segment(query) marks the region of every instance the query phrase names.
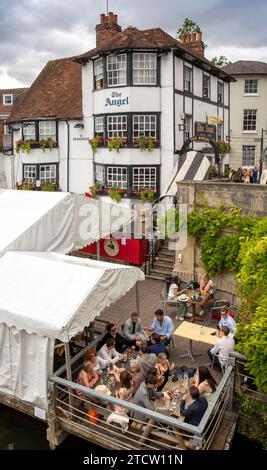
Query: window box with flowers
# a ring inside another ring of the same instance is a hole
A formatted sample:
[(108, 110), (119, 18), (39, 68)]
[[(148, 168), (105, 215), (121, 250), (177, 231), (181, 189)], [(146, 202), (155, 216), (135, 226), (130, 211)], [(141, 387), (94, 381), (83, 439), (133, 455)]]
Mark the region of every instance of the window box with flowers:
[(89, 144), (91, 145), (91, 150), (92, 148), (93, 153), (97, 153), (99, 147), (103, 145), (104, 141), (102, 137), (98, 135), (95, 136), (95, 137), (89, 140)]
[(113, 136), (115, 137), (105, 139), (105, 140), (107, 143), (108, 148), (110, 152), (114, 150), (118, 153), (119, 153), (121, 148), (127, 144), (127, 139), (122, 137), (117, 137)]
[(157, 140), (156, 138), (151, 136), (146, 136), (142, 135), (137, 139), (136, 139), (134, 143), (136, 144), (141, 151), (145, 151), (146, 150), (149, 152), (153, 151), (155, 147), (157, 144)]
[(16, 141), (16, 151), (18, 154), (20, 150), (29, 154), (32, 149), (37, 149), (41, 148), (44, 153), (46, 149), (49, 149), (50, 151), (58, 146), (57, 141), (51, 138), (47, 138), (49, 139), (42, 139), (41, 141), (31, 140), (20, 140)]
[(133, 190), (133, 193), (132, 191), (133, 196), (138, 197), (141, 201), (142, 203), (147, 202), (152, 202), (154, 199), (156, 195), (157, 192), (158, 191), (147, 188), (141, 188), (138, 190)]
[(111, 187), (107, 189), (107, 193), (110, 198), (118, 203), (120, 202), (122, 198), (126, 195), (126, 190), (121, 188), (113, 187)]
[(224, 141), (217, 141), (216, 144), (218, 148), (219, 153), (222, 154), (226, 154), (230, 152), (230, 146), (228, 142)]
[(94, 198), (95, 198), (103, 193), (103, 188), (101, 184), (100, 183), (96, 183), (94, 186), (90, 187), (90, 193), (93, 197)]

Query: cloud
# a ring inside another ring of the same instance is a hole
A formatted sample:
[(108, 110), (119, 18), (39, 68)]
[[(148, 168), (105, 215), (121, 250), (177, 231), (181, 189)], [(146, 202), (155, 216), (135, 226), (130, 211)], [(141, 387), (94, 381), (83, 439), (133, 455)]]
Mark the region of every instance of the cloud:
[[(106, 2), (102, 0), (79, 0), (79, 2), (66, 2), (66, 0), (1, 0), (0, 7), (0, 87), (10, 87), (15, 83), (22, 86), (31, 84), (48, 60), (80, 54), (95, 47), (95, 26), (98, 22), (100, 13), (105, 11)], [(233, 61), (240, 59), (255, 60), (267, 60), (266, 48), (262, 46), (267, 43), (267, 35), (265, 25), (265, 19), (267, 15), (267, 3), (260, 0), (207, 0), (201, 3), (197, 3), (193, 0), (169, 0), (164, 2), (160, 0), (134, 0), (110, 0), (110, 9), (119, 14), (119, 22), (124, 27), (131, 25), (143, 28), (159, 26), (171, 34), (175, 34), (185, 17), (191, 18), (199, 24), (204, 34), (204, 41), (208, 43), (207, 56), (211, 57), (222, 54), (228, 56)]]

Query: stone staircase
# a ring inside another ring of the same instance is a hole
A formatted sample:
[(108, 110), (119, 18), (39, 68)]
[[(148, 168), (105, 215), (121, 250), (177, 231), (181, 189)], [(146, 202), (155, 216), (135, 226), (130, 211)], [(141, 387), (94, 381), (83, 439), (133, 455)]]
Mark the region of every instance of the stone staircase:
[(169, 250), (168, 241), (164, 241), (161, 249), (158, 253), (157, 257), (152, 268), (151, 269), (150, 274), (146, 275), (147, 278), (157, 280), (164, 281), (166, 276), (171, 276), (173, 271), (174, 265), (174, 250)]

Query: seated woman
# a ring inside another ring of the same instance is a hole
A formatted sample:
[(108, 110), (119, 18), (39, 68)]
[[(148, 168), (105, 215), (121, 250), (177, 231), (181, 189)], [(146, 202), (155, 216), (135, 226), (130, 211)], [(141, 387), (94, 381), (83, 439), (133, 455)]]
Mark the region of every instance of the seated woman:
[[(213, 290), (214, 286), (213, 287), (213, 282), (210, 278), (208, 274), (209, 273), (203, 273), (200, 279), (200, 293), (204, 296), (204, 300), (206, 298), (205, 302), (203, 306), (203, 308), (205, 304), (209, 297), (213, 294)], [(204, 313), (204, 309), (200, 309), (202, 310), (198, 313), (201, 317)]]
[[(115, 392), (116, 397), (122, 400), (129, 402), (133, 401), (132, 400), (134, 389), (133, 390), (132, 379), (131, 374), (127, 371), (125, 370), (121, 372), (120, 377), (120, 388)], [(115, 405), (114, 410), (115, 408), (115, 412), (127, 414), (129, 410), (126, 408), (122, 407), (119, 405)]]
[(138, 360), (133, 360), (131, 361), (130, 362), (130, 366), (132, 378), (133, 394), (134, 395), (137, 390), (142, 382), (144, 381), (144, 377), (141, 370), (141, 366)]
[(180, 282), (178, 276), (173, 276), (172, 280), (172, 284), (170, 286), (168, 294), (168, 300), (176, 299), (184, 290), (180, 291), (179, 292), (179, 288)]
[(108, 338), (109, 338), (113, 337), (115, 341), (115, 349), (120, 353), (124, 352), (124, 351), (133, 344), (125, 338), (117, 331), (117, 326), (113, 323), (109, 323), (107, 327), (107, 332), (99, 343), (96, 350), (100, 350), (104, 344), (106, 344)]
[(216, 389), (217, 383), (211, 374), (208, 368), (204, 366), (200, 366), (197, 370), (196, 375), (196, 382), (195, 386), (199, 389), (199, 394), (205, 396), (209, 402), (209, 400)]
[(172, 366), (167, 358), (167, 357), (166, 353), (160, 353), (157, 358), (157, 363), (156, 361), (155, 368), (156, 368), (158, 372), (157, 377), (157, 391), (161, 391), (168, 380), (170, 371), (173, 369), (174, 365), (173, 363)]
[[(90, 348), (92, 349), (87, 350), (85, 355), (83, 364), (78, 376), (77, 381), (78, 384), (89, 388), (93, 388), (97, 381), (98, 381), (99, 377), (98, 373), (95, 371), (96, 363), (96, 352), (95, 348)], [(76, 394), (79, 398), (81, 398), (86, 399), (86, 395), (85, 395), (77, 389)]]
[(123, 358), (123, 354), (122, 356), (115, 348), (115, 339), (112, 337), (110, 337), (98, 352), (98, 357), (107, 362), (108, 365), (113, 364), (114, 364)]

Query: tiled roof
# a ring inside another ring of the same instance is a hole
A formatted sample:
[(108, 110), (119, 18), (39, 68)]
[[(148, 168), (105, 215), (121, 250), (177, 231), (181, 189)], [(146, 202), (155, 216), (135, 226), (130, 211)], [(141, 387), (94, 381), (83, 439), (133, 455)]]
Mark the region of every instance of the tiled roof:
[(3, 114), (10, 114), (13, 108), (13, 105), (4, 105), (3, 100), (3, 95), (8, 94), (16, 95), (20, 95), (26, 92), (28, 88), (11, 88), (9, 89), (0, 89), (0, 115)]
[(164, 31), (160, 28), (155, 28), (144, 30), (140, 30), (131, 26), (120, 32), (114, 32), (113, 38), (103, 41), (98, 48), (95, 48), (81, 55), (77, 56), (74, 60), (82, 63), (87, 61), (98, 54), (125, 49), (143, 49), (141, 48), (162, 49), (175, 48), (184, 53), (191, 56), (227, 78), (232, 79), (223, 70), (215, 66), (207, 59), (195, 51), (190, 47), (182, 43)]
[(234, 75), (267, 75), (267, 63), (263, 62), (255, 61), (238, 61), (234, 63), (223, 67), (223, 70), (228, 73)]
[(15, 103), (13, 110), (7, 122), (16, 122), (25, 119), (34, 118), (78, 119), (82, 118), (82, 89), (81, 68), (80, 64), (74, 62), (73, 57), (48, 62), (39, 75), (25, 94), (22, 99)]

